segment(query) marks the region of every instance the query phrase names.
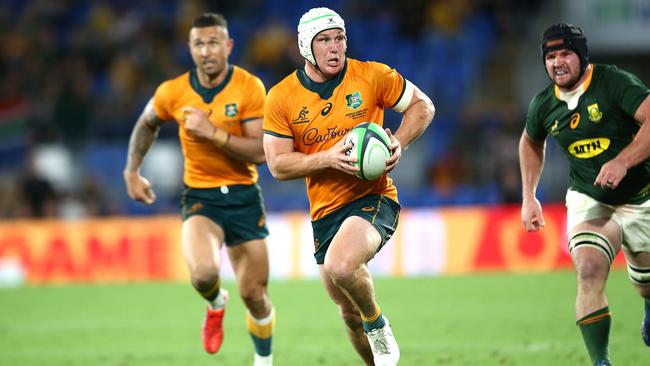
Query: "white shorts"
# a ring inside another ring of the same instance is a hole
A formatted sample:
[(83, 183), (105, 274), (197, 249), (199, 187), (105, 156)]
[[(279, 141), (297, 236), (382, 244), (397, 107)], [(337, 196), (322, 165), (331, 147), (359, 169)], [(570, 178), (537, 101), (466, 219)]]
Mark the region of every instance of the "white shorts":
[(627, 204), (614, 206), (602, 203), (592, 198), (585, 194), (569, 189), (566, 195), (567, 219), (567, 233), (578, 224), (594, 219), (601, 218), (612, 218), (621, 228), (622, 232), (623, 246), (631, 252), (650, 252), (650, 200), (647, 201), (640, 205)]

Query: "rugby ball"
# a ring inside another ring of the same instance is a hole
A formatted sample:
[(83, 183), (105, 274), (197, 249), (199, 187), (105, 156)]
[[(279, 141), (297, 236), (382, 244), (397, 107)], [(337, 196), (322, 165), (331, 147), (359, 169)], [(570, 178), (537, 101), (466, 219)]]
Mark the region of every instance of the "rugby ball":
[(385, 173), (386, 161), (391, 156), (390, 149), (390, 139), (382, 127), (375, 123), (371, 122), (365, 122), (355, 126), (346, 136), (345, 143), (353, 146), (346, 152), (347, 155), (356, 156), (359, 160), (352, 165), (359, 166), (358, 177), (365, 180), (375, 180), (379, 178)]

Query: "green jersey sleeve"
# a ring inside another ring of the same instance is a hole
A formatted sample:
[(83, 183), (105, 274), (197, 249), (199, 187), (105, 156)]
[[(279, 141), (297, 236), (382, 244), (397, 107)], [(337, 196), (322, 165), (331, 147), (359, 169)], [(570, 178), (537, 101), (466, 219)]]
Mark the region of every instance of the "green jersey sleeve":
[(607, 74), (607, 85), (612, 97), (620, 108), (628, 115), (633, 117), (640, 105), (650, 93), (650, 91), (647, 86), (642, 83), (636, 76), (630, 73), (613, 66), (612, 65)]
[(540, 93), (531, 100), (528, 110), (526, 120), (525, 129), (527, 133), (530, 138), (536, 141), (544, 141), (547, 136), (547, 132), (544, 126), (544, 121), (540, 118), (539, 114), (540, 100), (543, 93)]

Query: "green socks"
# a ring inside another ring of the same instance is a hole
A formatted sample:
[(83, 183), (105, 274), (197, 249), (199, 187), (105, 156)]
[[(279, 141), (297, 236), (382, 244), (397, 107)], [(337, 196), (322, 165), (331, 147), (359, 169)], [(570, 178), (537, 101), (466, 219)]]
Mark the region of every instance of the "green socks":
[(579, 327), (585, 344), (592, 362), (595, 364), (600, 361), (609, 361), (609, 353), (608, 346), (611, 323), (611, 314), (608, 307), (603, 308), (585, 316), (576, 322)]

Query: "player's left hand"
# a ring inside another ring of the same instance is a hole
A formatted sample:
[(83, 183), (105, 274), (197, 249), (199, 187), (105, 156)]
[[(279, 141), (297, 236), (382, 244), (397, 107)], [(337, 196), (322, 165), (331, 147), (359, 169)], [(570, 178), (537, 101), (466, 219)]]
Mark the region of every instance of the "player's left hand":
[(211, 138), (215, 128), (210, 122), (207, 113), (202, 110), (192, 106), (187, 106), (182, 108), (183, 116), (183, 126), (187, 132), (196, 137), (207, 139)]
[(627, 173), (627, 169), (623, 163), (616, 160), (617, 159), (613, 159), (608, 162), (602, 166), (600, 171), (593, 184), (604, 189), (616, 189), (620, 183)]
[(392, 154), (390, 158), (386, 162), (386, 173), (390, 172), (394, 169), (401, 157), (402, 150), (400, 142), (397, 139), (387, 127), (385, 130), (389, 137), (391, 142), (390, 149)]

